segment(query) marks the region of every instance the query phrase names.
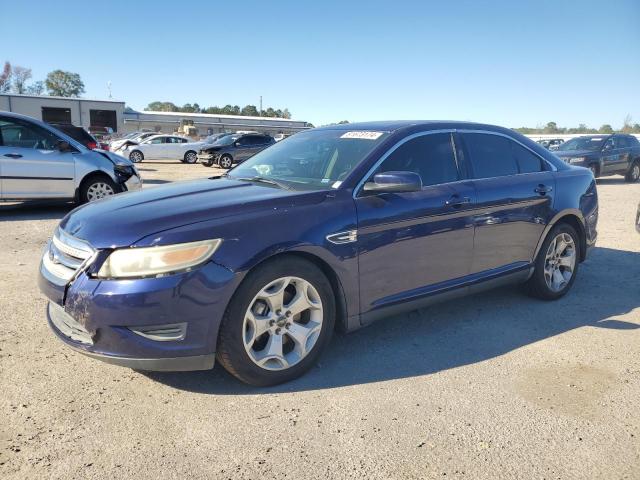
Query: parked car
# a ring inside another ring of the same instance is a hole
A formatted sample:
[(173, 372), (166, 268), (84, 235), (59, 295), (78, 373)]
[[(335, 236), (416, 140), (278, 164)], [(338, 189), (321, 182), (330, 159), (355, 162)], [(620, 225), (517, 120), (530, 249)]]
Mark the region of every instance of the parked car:
[(213, 144), (202, 148), (197, 155), (197, 159), (205, 166), (210, 167), (214, 164), (226, 169), (230, 168), (235, 163), (241, 163), (276, 142), (270, 135), (249, 133), (251, 134), (238, 134), (223, 137)]
[(85, 203), (121, 192), (141, 189), (141, 180), (138, 172), (130, 161), (110, 152), (98, 150), (91, 150), (65, 133), (45, 123), (26, 116), (0, 111), (0, 199), (7, 200), (49, 199), (73, 199), (78, 202)]
[(640, 143), (635, 136), (624, 134), (614, 134), (610, 135), (597, 135), (577, 137), (569, 140), (559, 147), (555, 153), (564, 161), (571, 164), (590, 168), (595, 178), (617, 174), (624, 175), (627, 182), (637, 182), (640, 178)]
[(137, 132), (131, 136), (127, 135), (122, 138), (114, 140), (110, 142), (110, 150), (115, 151), (119, 150), (128, 144), (136, 144), (142, 141), (151, 136), (158, 135), (158, 132)]
[(536, 142), (540, 144), (549, 150), (557, 150), (564, 142), (564, 140), (560, 138), (555, 138), (557, 139), (541, 139)]
[[(598, 198), (594, 178), (589, 170), (568, 165), (539, 145), (510, 129), (464, 122), (417, 122), (413, 121), (336, 125), (298, 133), (253, 156), (220, 178), (178, 183), (114, 198), (73, 211), (62, 220), (41, 262), (40, 287), (49, 300), (47, 313), (52, 330), (64, 343), (80, 352), (111, 363), (146, 370), (191, 370), (212, 368), (215, 358), (236, 377), (252, 385), (271, 385), (294, 379), (312, 366), (337, 327), (351, 332), (379, 318), (508, 283), (524, 282), (530, 294), (550, 301), (567, 294), (597, 235)], [(61, 267), (51, 266), (57, 254)]]
[(126, 143), (116, 152), (128, 158), (135, 163), (141, 162), (145, 159), (178, 159), (187, 163), (195, 163), (197, 160), (197, 151), (200, 147), (200, 143), (194, 144), (189, 138), (175, 135), (154, 135), (146, 138), (138, 143)]
[(99, 142), (96, 138), (84, 129), (84, 128), (70, 124), (65, 124), (51, 123), (50, 125), (66, 134), (75, 140), (81, 143), (86, 147), (93, 150), (94, 149), (109, 150), (109, 144)]

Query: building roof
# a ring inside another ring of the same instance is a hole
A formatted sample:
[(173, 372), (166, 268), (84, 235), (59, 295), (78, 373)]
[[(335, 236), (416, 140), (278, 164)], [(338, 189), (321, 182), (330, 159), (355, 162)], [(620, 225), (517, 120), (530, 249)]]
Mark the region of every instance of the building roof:
[(108, 103), (119, 103), (124, 104), (124, 101), (109, 99), (106, 100), (102, 99), (96, 99), (77, 97), (67, 97), (44, 95), (15, 94), (13, 93), (0, 93), (0, 96), (17, 97), (47, 99), (79, 101), (103, 102)]
[(254, 120), (265, 121), (306, 123), (305, 121), (301, 120), (288, 119), (275, 117), (231, 115), (221, 114), (194, 113), (186, 112), (176, 112), (154, 111), (125, 111), (124, 115), (140, 115), (163, 116), (188, 117), (217, 118), (228, 119), (232, 120), (235, 119)]

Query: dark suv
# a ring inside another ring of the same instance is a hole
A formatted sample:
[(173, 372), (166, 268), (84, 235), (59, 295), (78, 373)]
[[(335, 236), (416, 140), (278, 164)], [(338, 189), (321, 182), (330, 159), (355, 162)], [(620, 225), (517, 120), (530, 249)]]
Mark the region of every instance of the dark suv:
[(198, 161), (205, 166), (210, 167), (215, 164), (223, 168), (228, 169), (235, 163), (241, 163), (267, 147), (275, 143), (275, 139), (269, 135), (261, 134), (236, 134), (223, 137), (211, 145), (202, 148), (198, 155)]

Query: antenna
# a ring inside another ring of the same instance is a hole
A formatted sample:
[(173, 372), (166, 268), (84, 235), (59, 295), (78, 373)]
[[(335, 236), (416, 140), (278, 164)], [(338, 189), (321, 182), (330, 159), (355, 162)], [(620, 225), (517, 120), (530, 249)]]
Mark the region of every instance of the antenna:
[(108, 98), (111, 99), (112, 99), (112, 82), (109, 80), (107, 83), (108, 94)]

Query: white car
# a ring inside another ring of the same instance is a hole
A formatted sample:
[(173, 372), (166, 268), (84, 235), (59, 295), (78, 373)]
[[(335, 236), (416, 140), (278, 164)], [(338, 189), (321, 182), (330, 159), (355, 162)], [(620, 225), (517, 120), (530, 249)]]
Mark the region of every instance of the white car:
[(193, 142), (188, 138), (176, 135), (164, 134), (157, 134), (146, 138), (137, 144), (127, 143), (114, 152), (129, 159), (136, 164), (146, 159), (168, 159), (179, 160), (185, 163), (197, 163), (197, 153), (203, 142)]
[(133, 132), (128, 134), (121, 138), (113, 140), (109, 143), (110, 150), (114, 151), (121, 148), (124, 144), (129, 142), (134, 143), (138, 143), (147, 138), (154, 135), (158, 135), (158, 132)]

